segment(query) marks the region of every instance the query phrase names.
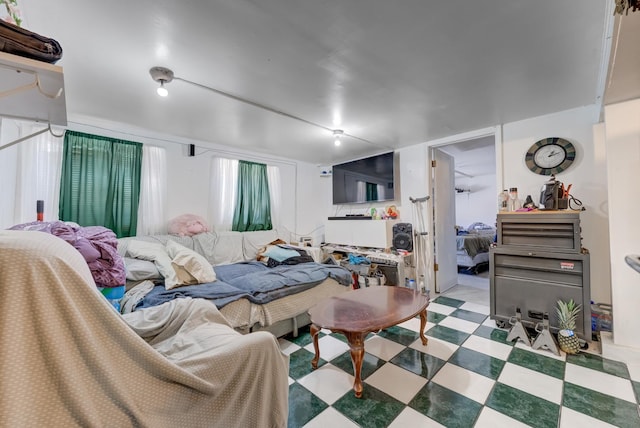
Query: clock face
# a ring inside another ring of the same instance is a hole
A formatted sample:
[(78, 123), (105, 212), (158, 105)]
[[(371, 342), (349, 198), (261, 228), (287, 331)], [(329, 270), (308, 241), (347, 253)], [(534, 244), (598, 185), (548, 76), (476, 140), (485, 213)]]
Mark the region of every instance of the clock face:
[(542, 175), (547, 175), (556, 174), (565, 170), (571, 165), (575, 158), (576, 154), (575, 148), (572, 143), (561, 138), (554, 137), (540, 140), (531, 146), (525, 156), (525, 162), (528, 168), (533, 172)]
[(541, 168), (554, 168), (558, 166), (565, 160), (566, 156), (566, 151), (562, 147), (554, 145), (541, 146), (535, 153), (534, 156), (534, 161), (537, 166)]

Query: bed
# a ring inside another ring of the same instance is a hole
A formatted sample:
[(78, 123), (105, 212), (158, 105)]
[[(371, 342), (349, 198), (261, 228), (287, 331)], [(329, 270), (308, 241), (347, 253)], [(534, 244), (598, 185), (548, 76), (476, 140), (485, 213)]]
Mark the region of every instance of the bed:
[[(118, 251), (124, 258), (127, 271), (127, 292), (122, 303), (123, 312), (133, 312), (138, 309), (155, 306), (183, 297), (202, 298), (213, 303), (235, 329), (243, 333), (266, 330), (279, 337), (290, 332), (297, 335), (297, 328), (310, 323), (307, 310), (320, 300), (351, 290), (352, 277), (349, 271), (339, 266), (322, 264), (317, 249), (310, 249), (272, 244), (278, 241), (276, 231), (254, 232), (207, 232), (188, 237), (161, 235), (119, 239)], [(204, 275), (197, 275), (201, 280), (175, 286), (166, 286), (172, 281), (166, 273), (176, 269), (175, 257), (169, 263), (170, 267), (161, 267), (156, 255), (149, 256), (147, 244), (160, 248), (176, 244), (200, 257), (200, 263), (213, 268), (214, 280)], [(283, 249), (296, 252), (297, 256), (291, 257), (277, 256), (273, 250)], [(266, 248), (271, 251), (259, 261), (260, 252)]]
[(476, 274), (488, 269), (489, 259), (489, 250), (495, 239), (495, 229), (483, 223), (478, 222), (473, 224), (466, 228), (459, 228), (456, 237), (456, 254), (458, 269), (460, 273)]

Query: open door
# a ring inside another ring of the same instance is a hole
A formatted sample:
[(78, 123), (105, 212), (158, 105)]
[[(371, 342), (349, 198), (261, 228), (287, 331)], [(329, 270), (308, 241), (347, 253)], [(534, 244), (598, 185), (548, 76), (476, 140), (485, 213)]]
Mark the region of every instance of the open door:
[(431, 154), (432, 164), (433, 225), (434, 229), (435, 265), (435, 292), (441, 293), (457, 284), (456, 236), (455, 227), (455, 197), (454, 158), (441, 150), (433, 147)]

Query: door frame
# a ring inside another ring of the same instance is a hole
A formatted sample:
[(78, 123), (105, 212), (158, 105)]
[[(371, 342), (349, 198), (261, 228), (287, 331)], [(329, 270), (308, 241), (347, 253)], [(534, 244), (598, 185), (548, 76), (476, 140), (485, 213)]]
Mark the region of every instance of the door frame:
[[(430, 166), (432, 162), (431, 149), (475, 139), (494, 135), (494, 147), (496, 166), (496, 183), (495, 196), (504, 188), (504, 166), (503, 145), (502, 124), (497, 126), (485, 128), (442, 138), (430, 141), (426, 143), (427, 149), (426, 151), (427, 163)], [(427, 176), (427, 181), (428, 189), (434, 189), (433, 176), (430, 170)], [(434, 233), (428, 235), (428, 245), (434, 249), (435, 256), (435, 244)], [(433, 225), (433, 213), (431, 208), (428, 213), (428, 224)], [(452, 187), (451, 192), (455, 191)]]

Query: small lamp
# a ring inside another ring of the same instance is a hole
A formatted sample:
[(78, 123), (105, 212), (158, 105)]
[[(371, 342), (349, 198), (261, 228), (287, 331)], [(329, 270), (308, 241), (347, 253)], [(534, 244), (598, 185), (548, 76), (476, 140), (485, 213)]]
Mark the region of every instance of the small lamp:
[(157, 67), (152, 67), (149, 71), (152, 78), (156, 82), (160, 83), (160, 87), (157, 88), (157, 94), (160, 96), (165, 97), (168, 95), (168, 91), (163, 84), (171, 82), (174, 78), (174, 74), (173, 71), (164, 67)]

